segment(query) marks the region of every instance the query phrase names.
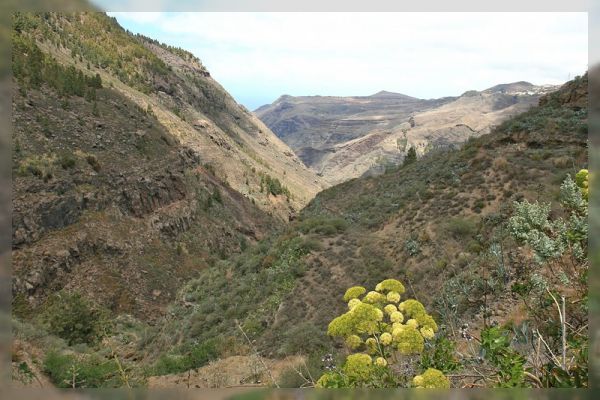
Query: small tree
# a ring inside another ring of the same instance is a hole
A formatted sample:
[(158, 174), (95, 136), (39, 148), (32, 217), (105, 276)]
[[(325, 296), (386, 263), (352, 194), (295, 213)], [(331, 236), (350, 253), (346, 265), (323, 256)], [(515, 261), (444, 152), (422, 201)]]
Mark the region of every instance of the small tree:
[(412, 145), (408, 150), (403, 162), (403, 166), (406, 165), (413, 163), (417, 160), (417, 157), (416, 150)]
[(94, 305), (77, 293), (70, 293), (62, 291), (53, 296), (44, 312), (43, 317), (48, 326), (48, 331), (66, 340), (69, 345), (80, 343), (94, 344), (98, 342), (104, 334), (108, 326), (108, 318), (105, 312)]
[(414, 376), (413, 369), (405, 369), (406, 361), (411, 365), (412, 357), (423, 353), (425, 342), (433, 339), (438, 329), (436, 322), (426, 311), (424, 306), (416, 300), (410, 299), (400, 302), (405, 289), (402, 283), (394, 279), (388, 279), (379, 283), (374, 290), (367, 293), (366, 288), (359, 286), (349, 288), (344, 295), (344, 301), (348, 302), (349, 311), (336, 318), (329, 324), (328, 331), (329, 336), (343, 338), (347, 347), (353, 354), (348, 355), (341, 369), (325, 373), (317, 382), (317, 387), (389, 387), (406, 386), (436, 388), (449, 388), (449, 381), (441, 371), (431, 368), (420, 374)]

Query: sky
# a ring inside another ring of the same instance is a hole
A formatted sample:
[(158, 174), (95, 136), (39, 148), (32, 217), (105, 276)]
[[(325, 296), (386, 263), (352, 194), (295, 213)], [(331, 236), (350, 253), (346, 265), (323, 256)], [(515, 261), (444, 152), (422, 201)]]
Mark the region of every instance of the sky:
[(124, 28), (188, 50), (198, 57), (218, 82), (239, 102), (251, 110), (272, 102), (282, 95), (320, 95), (337, 96), (370, 95), (382, 90), (397, 92), (420, 98), (434, 98), (459, 95), (468, 90), (482, 90), (500, 83), (527, 81), (536, 84), (560, 84), (586, 71), (588, 62), (588, 13), (302, 13), (248, 13), (220, 12), (186, 13), (114, 12), (108, 14), (115, 17)]

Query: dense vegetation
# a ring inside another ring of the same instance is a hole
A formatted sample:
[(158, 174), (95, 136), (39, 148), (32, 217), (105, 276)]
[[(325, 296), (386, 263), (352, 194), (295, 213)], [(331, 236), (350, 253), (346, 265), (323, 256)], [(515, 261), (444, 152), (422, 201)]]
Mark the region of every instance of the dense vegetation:
[(100, 75), (89, 76), (72, 66), (66, 67), (62, 66), (51, 57), (42, 52), (32, 39), (19, 35), (13, 35), (13, 56), (12, 65), (14, 78), (18, 80), (21, 88), (30, 88), (39, 89), (43, 83), (48, 85), (56, 90), (60, 95), (65, 96), (75, 95), (81, 97), (85, 97), (90, 100), (95, 100), (96, 96), (95, 89), (102, 88), (102, 81)]

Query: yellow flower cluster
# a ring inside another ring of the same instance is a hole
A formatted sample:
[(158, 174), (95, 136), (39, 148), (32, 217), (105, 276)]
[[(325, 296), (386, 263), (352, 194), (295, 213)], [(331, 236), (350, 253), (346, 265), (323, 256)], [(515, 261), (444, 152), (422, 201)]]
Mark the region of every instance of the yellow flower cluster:
[(413, 316), (415, 317), (413, 318), (417, 321), (418, 325), (432, 330), (437, 333), (438, 327), (434, 319), (428, 314), (424, 313)]
[(404, 319), (404, 317), (402, 313), (398, 311), (395, 311), (390, 314), (390, 320), (394, 323), (402, 323)]
[(423, 304), (418, 301), (413, 299), (408, 300), (404, 301), (397, 306), (399, 310), (404, 312), (410, 318), (405, 324), (410, 325), (415, 328), (421, 327), (427, 329), (425, 334), (430, 335), (429, 329), (434, 333), (438, 331), (438, 327), (434, 319), (427, 313)]
[(361, 338), (357, 335), (351, 335), (346, 338), (346, 344), (349, 348), (354, 349), (358, 348), (362, 343), (362, 342)]
[(388, 293), (386, 297), (387, 301), (391, 303), (398, 303), (400, 300), (401, 296), (398, 292), (392, 291)]
[(346, 375), (352, 379), (359, 380), (367, 380), (371, 374), (372, 360), (370, 355), (361, 353), (357, 353), (348, 356), (344, 365), (343, 370)]
[(375, 290), (378, 292), (383, 292), (385, 291), (390, 292), (388, 291), (397, 292), (398, 294), (402, 294), (406, 291), (402, 283), (397, 280), (393, 279), (387, 279), (377, 284)]
[(575, 176), (575, 181), (577, 185), (580, 189), (585, 200), (588, 200), (589, 186), (589, 171), (586, 169), (581, 169)]
[(422, 303), (416, 300), (412, 299), (408, 299), (399, 304), (398, 309), (401, 311), (405, 312), (408, 316), (413, 317), (419, 314), (425, 314), (426, 312), (425, 308)]
[(418, 328), (419, 324), (418, 324), (417, 320), (413, 319), (409, 319), (406, 323), (406, 325), (411, 327), (415, 329)]
[(353, 299), (351, 299), (348, 303), (348, 308), (351, 310), (356, 306), (362, 302), (359, 299), (355, 298)]
[(413, 385), (418, 388), (427, 388), (446, 389), (450, 388), (450, 383), (448, 379), (442, 372), (438, 370), (433, 368), (428, 368), (423, 374), (415, 376), (413, 379)]
[(369, 354), (376, 354), (378, 351), (377, 341), (373, 338), (367, 338), (365, 342), (366, 349)]
[(334, 319), (328, 326), (328, 334), (332, 336), (345, 337), (354, 334), (372, 334), (377, 331), (377, 323), (383, 319), (383, 312), (371, 304), (359, 303), (346, 313)]
[[(425, 340), (432, 340), (439, 328), (432, 316), (427, 313), (423, 304), (416, 300), (410, 299), (400, 302), (405, 289), (402, 283), (394, 279), (388, 279), (379, 283), (373, 291), (367, 291), (363, 286), (356, 286), (348, 289), (343, 296), (348, 305), (348, 311), (334, 319), (329, 325), (327, 333), (331, 336), (344, 338), (346, 346), (355, 353), (348, 356), (344, 365), (340, 371), (325, 373), (317, 382), (317, 387), (339, 387), (340, 384), (354, 386), (359, 386), (369, 382), (376, 376), (377, 368), (388, 368), (388, 360), (397, 352), (403, 355), (421, 354), (424, 350)], [(447, 378), (438, 370), (430, 369), (413, 378), (413, 384), (417, 387), (450, 387)]]
[(344, 337), (347, 346), (352, 350), (360, 350), (372, 355), (379, 355), (383, 348), (386, 353), (391, 349), (395, 349), (405, 355), (422, 353), (424, 346), (424, 341), (433, 339), (438, 328), (433, 318), (427, 313), (423, 304), (416, 300), (410, 299), (400, 302), (400, 294), (405, 289), (399, 281), (392, 279), (387, 279), (378, 284), (375, 291), (368, 292), (363, 286), (356, 286), (347, 290), (343, 298), (348, 299), (349, 311), (330, 322), (327, 333), (332, 336)]
[(390, 315), (397, 311), (397, 307), (393, 304), (389, 304), (385, 306), (384, 309), (385, 312)]
[(404, 325), (397, 328), (392, 332), (393, 339), (396, 344), (398, 350), (401, 354), (405, 355), (416, 354), (421, 353), (424, 349), (424, 338), (418, 330), (412, 326), (408, 325)]
[(391, 334), (387, 332), (384, 332), (380, 337), (380, 341), (382, 344), (387, 346), (388, 345), (392, 343), (392, 339), (393, 339)]
[(375, 359), (375, 364), (379, 366), (384, 367), (388, 364), (385, 358), (381, 357), (377, 357), (376, 361)]
[(344, 295), (344, 301), (348, 302), (352, 299), (356, 299), (362, 295), (366, 292), (365, 288), (361, 286), (355, 286), (346, 290), (345, 294)]
[(420, 331), (422, 335), (425, 339), (429, 340), (433, 338), (435, 334), (433, 330), (434, 329), (424, 327), (420, 329)]
[(382, 295), (382, 294), (375, 291), (371, 291), (367, 293), (363, 299), (364, 302), (372, 304), (381, 303), (385, 302), (386, 300), (386, 296)]

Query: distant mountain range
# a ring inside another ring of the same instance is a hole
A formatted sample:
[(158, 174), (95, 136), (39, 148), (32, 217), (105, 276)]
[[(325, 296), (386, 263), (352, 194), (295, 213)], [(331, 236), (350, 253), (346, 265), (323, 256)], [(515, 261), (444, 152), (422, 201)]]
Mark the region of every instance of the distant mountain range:
[(402, 94), (384, 91), (368, 96), (337, 97), (329, 96), (282, 96), (273, 103), (259, 108), (254, 112), (273, 132), (294, 150), (306, 165), (322, 176), (330, 186), (362, 175), (381, 172), (388, 166), (400, 164), (408, 150), (412, 145), (420, 156), (435, 146), (445, 146), (463, 142), (470, 137), (488, 133), (491, 127), (535, 105), (541, 95), (556, 90), (557, 86), (548, 85), (538, 86), (522, 81), (506, 84), (500, 84), (482, 91), (470, 90), (457, 97), (445, 97), (437, 99), (420, 99)]

